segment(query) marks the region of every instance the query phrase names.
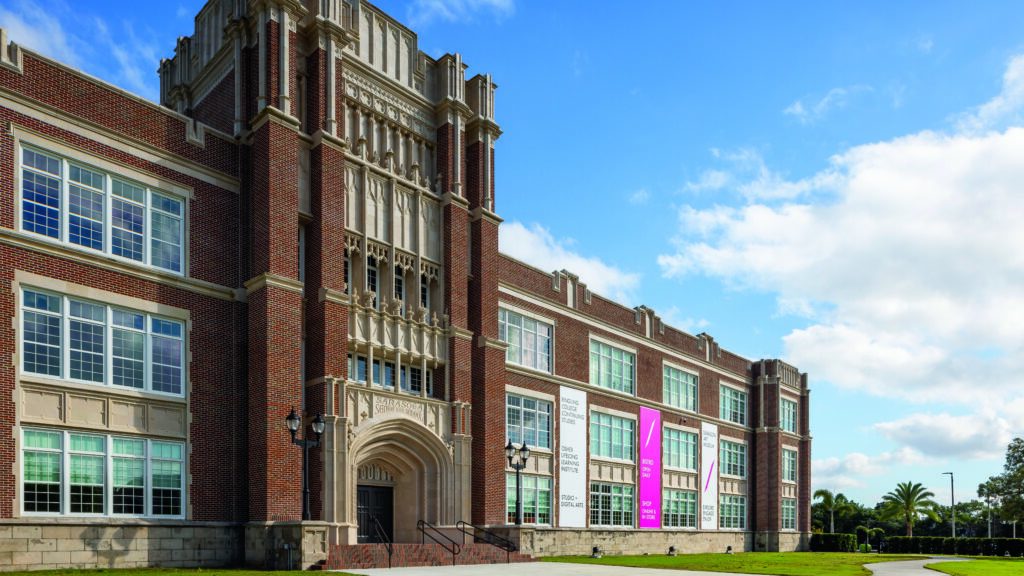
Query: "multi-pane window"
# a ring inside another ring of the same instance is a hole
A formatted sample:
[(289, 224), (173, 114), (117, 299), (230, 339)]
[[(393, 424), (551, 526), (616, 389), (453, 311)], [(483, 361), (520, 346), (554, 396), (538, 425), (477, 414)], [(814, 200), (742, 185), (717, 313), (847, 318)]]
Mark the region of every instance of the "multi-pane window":
[(633, 486), (627, 485), (592, 482), (590, 486), (590, 526), (618, 526), (629, 527), (633, 525)]
[(22, 291), (23, 361), (23, 372), (79, 381), (178, 395), (184, 392), (184, 326), (182, 322), (27, 288)]
[(747, 393), (725, 386), (720, 386), (720, 418), (743, 425), (746, 424)]
[(376, 258), (372, 257), (367, 257), (367, 264), (366, 276), (367, 284), (367, 289), (373, 296), (373, 306), (376, 310), (380, 310), (380, 301), (378, 286), (378, 271)]
[(21, 168), (22, 194), (22, 230), (121, 258), (175, 272), (182, 272), (184, 228), (184, 201), (48, 153), (26, 147), (22, 149)]
[[(522, 523), (527, 524), (551, 525), (552, 521), (552, 478), (522, 474), (523, 490), (521, 502), (522, 506)], [(515, 522), (516, 510), (516, 474), (506, 474), (507, 521), (510, 525)]]
[(510, 394), (506, 394), (506, 420), (507, 436), (512, 443), (520, 446), (524, 443), (529, 446), (551, 449), (551, 434), (552, 406), (551, 402)]
[(697, 376), (666, 365), (663, 369), (663, 400), (666, 404), (691, 411), (696, 411), (697, 405)]
[(780, 426), (782, 430), (794, 433), (797, 433), (797, 406), (796, 402), (784, 399), (780, 399)]
[(745, 529), (746, 511), (746, 498), (742, 496), (726, 495), (720, 496), (719, 522), (722, 529)]
[(499, 309), (499, 340), (510, 344), (506, 350), (506, 358), (507, 362), (551, 373), (551, 343), (553, 330), (551, 325), (536, 320), (505, 309)]
[(426, 275), (421, 275), (420, 286), (420, 304), (422, 308), (430, 310), (430, 300), (429, 281)]
[(398, 266), (394, 266), (394, 297), (402, 303), (402, 308), (399, 314), (404, 315), (406, 302), (404, 279), (404, 273), (402, 268)]
[(746, 467), (746, 445), (738, 443), (722, 440), (720, 443), (720, 467), (722, 474), (730, 475), (740, 477), (745, 477)]
[(663, 456), (663, 463), (665, 467), (679, 468), (695, 470), (697, 459), (697, 435), (695, 434), (671, 428), (665, 428), (664, 433)]
[(782, 480), (792, 482), (797, 482), (797, 451), (782, 449)]
[(350, 294), (351, 292), (350, 287), (351, 281), (350, 277), (351, 273), (351, 259), (347, 247), (344, 250), (344, 267), (343, 271), (344, 277), (345, 287), (344, 294)]
[(348, 354), (348, 379), (354, 381), (363, 383), (367, 382), (367, 358), (363, 355), (358, 355)]
[(22, 457), (23, 461), (22, 497), (24, 514), (102, 516), (160, 516), (181, 517), (183, 513), (183, 444), (172, 442), (52, 430), (26, 429), (23, 433)]
[(634, 461), (634, 447), (635, 421), (599, 412), (592, 412), (590, 430), (590, 455), (621, 459), (630, 461)]
[(696, 492), (665, 489), (663, 493), (663, 527), (683, 527), (692, 528), (696, 527)]
[(786, 530), (796, 530), (796, 499), (782, 499), (781, 529)]
[[(421, 393), (424, 382), (424, 373), (422, 369), (418, 367), (402, 365), (401, 370), (401, 390), (407, 392), (417, 394)], [(432, 372), (428, 369), (425, 373), (427, 397), (432, 395)]]
[(590, 384), (630, 394), (634, 394), (634, 375), (635, 357), (633, 353), (619, 349), (593, 339), (590, 343)]

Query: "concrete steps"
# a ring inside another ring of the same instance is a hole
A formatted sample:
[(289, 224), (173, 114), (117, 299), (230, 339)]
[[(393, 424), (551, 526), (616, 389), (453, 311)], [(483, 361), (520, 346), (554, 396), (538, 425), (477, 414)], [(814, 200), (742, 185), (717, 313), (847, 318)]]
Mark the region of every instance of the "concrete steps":
[[(388, 567), (388, 553), (384, 544), (363, 544), (359, 545), (332, 546), (328, 561), (314, 568), (333, 570)], [(451, 565), (453, 561), (452, 554), (439, 544), (413, 544), (399, 543), (393, 545), (392, 567), (435, 566)], [(532, 557), (514, 552), (507, 555), (505, 551), (492, 545), (480, 543), (471, 543), (461, 547), (460, 553), (453, 558), (456, 565), (491, 564), (510, 562), (531, 562), (536, 560)]]

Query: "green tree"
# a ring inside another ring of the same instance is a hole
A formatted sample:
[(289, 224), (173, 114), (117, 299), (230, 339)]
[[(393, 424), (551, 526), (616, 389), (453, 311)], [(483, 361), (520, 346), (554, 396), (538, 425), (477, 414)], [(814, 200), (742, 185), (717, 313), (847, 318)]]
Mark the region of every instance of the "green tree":
[(830, 519), (830, 533), (834, 533), (835, 527), (835, 516), (837, 513), (841, 516), (849, 514), (854, 510), (853, 506), (843, 493), (834, 494), (830, 490), (820, 489), (814, 492), (814, 499), (821, 499), (822, 508), (829, 513)]
[(905, 519), (907, 537), (913, 536), (913, 523), (921, 514), (937, 522), (939, 518), (935, 511), (938, 506), (932, 499), (935, 494), (926, 489), (919, 483), (904, 482), (897, 485), (897, 489), (883, 496), (883, 503), (885, 507), (882, 511), (880, 519), (885, 520), (901, 516)]
[(861, 532), (865, 532), (865, 542), (863, 543), (870, 545), (871, 538), (877, 535), (884, 535), (884, 529), (880, 528), (869, 528), (862, 525), (858, 525), (855, 529), (855, 533), (857, 534), (859, 543), (859, 536)]

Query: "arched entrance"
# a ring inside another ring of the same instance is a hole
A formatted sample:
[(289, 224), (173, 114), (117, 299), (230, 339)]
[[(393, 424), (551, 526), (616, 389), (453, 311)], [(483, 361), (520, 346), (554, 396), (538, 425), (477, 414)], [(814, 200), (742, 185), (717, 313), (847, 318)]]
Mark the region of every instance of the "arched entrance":
[[(376, 532), (371, 519), (376, 516), (384, 528), (393, 531), (388, 536), (395, 542), (418, 542), (416, 524), (421, 519), (436, 525), (454, 525), (461, 515), (461, 500), (455, 493), (455, 468), (453, 450), (428, 428), (410, 418), (394, 417), (375, 422), (369, 419), (355, 430), (350, 449), (352, 500), (356, 504), (350, 509), (354, 517), (349, 520), (357, 525), (357, 541), (362, 542), (376, 542)], [(390, 527), (387, 521), (390, 513)]]

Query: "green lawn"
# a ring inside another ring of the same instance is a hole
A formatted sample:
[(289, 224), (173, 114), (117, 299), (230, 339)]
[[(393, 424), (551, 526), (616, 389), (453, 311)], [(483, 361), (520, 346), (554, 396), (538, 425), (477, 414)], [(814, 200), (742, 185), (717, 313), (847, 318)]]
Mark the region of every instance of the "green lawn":
[(1024, 559), (1018, 558), (980, 558), (967, 562), (941, 562), (925, 565), (930, 569), (955, 576), (1019, 576), (1024, 573)]
[(745, 573), (750, 574), (768, 574), (782, 576), (817, 576), (824, 574), (843, 576), (859, 576), (872, 574), (862, 565), (870, 563), (902, 560), (919, 559), (921, 556), (798, 552), (794, 553), (759, 553), (751, 552), (736, 554), (687, 554), (671, 557), (663, 555), (607, 556), (600, 559), (592, 559), (587, 556), (563, 556), (542, 558), (543, 561), (558, 562), (588, 563), (621, 566)]

